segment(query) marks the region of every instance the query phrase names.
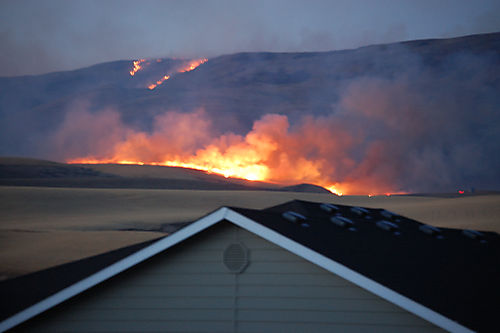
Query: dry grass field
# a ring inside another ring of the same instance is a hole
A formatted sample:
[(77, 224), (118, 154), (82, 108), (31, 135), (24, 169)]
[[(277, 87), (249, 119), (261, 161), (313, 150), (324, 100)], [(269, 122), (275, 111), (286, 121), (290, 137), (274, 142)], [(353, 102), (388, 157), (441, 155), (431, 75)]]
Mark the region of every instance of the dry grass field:
[(264, 208), (294, 199), (385, 208), (420, 221), (438, 226), (449, 227), (470, 228), (500, 232), (500, 195), (449, 197), (411, 196), (377, 196), (373, 197), (359, 196), (347, 196), (339, 197), (327, 194), (264, 191), (214, 191), (180, 190), (114, 189), (60, 188), (0, 186), (0, 275), (2, 279), (19, 275), (93, 255), (142, 241), (167, 235), (161, 231), (164, 224), (192, 221), (221, 206), (238, 206), (252, 208)]

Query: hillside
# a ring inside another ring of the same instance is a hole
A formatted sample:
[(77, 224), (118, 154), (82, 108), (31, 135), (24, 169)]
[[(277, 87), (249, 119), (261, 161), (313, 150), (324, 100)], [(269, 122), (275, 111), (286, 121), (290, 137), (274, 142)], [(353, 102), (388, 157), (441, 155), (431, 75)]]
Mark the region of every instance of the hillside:
[(151, 189), (221, 190), (259, 190), (293, 192), (330, 193), (327, 189), (315, 185), (305, 184), (286, 186), (280, 186), (276, 184), (261, 182), (256, 182), (233, 178), (226, 178), (222, 176), (188, 168), (142, 165), (98, 164), (68, 164), (30, 158), (0, 157), (0, 186), (32, 186), (82, 188)]
[[(71, 71), (32, 76), (0, 78), (0, 156), (29, 156), (59, 161), (90, 156), (109, 159), (120, 148), (131, 146), (133, 158), (155, 163), (177, 155), (185, 159), (210, 145), (218, 145), (222, 155), (231, 141), (265, 127), (271, 114), (285, 117), (281, 128), (256, 137), (273, 139), (279, 148), (264, 162), (275, 178), (267, 180), (290, 183), (320, 183), (319, 173), (326, 183), (347, 182), (346, 188), (369, 194), (374, 187), (380, 191), (403, 192), (455, 191), (459, 188), (499, 189), (500, 185), (499, 168), (500, 117), (496, 111), (500, 102), (500, 32), (456, 38), (412, 41), (340, 51), (301, 53), (244, 53), (224, 55), (210, 59), (192, 71), (178, 71), (187, 61), (179, 59), (148, 59), (134, 76), (129, 74), (134, 62), (122, 60)], [(318, 167), (311, 174), (295, 179), (279, 174), (301, 159)], [(172, 113), (185, 116), (186, 126), (175, 128)], [(172, 76), (152, 90), (146, 87), (168, 74)], [(469, 162), (470, 158), (483, 161), (480, 165)]]
[[(491, 67), (498, 71), (491, 73), (489, 84), (499, 85), (498, 67), (500, 43), (500, 32), (441, 40), (425, 40), (364, 47), (354, 50), (301, 53), (242, 53), (215, 57), (193, 71), (181, 73), (152, 91), (147, 89), (148, 83), (158, 80), (162, 75), (180, 64), (183, 60), (163, 59), (160, 63), (153, 60), (150, 65), (133, 76), (128, 75), (133, 61), (115, 61), (72, 71), (52, 73), (44, 75), (0, 78), (0, 116), (4, 119), (19, 119), (18, 112), (35, 118), (22, 124), (26, 127), (22, 134), (28, 135), (21, 140), (29, 141), (29, 137), (53, 128), (72, 104), (81, 100), (89, 101), (91, 110), (98, 110), (108, 106), (116, 107), (127, 121), (148, 128), (154, 115), (165, 109), (191, 110), (202, 106), (211, 114), (230, 117), (233, 125), (242, 130), (248, 130), (255, 118), (267, 113), (284, 113), (298, 118), (304, 113), (323, 114), (338, 100), (341, 89), (349, 80), (366, 76), (391, 78), (399, 73), (422, 68), (445, 71), (449, 57), (464, 54), (480, 56), (490, 55), (496, 63)], [(12, 126), (6, 126), (7, 122), (2, 121), (2, 143), (0, 155), (9, 155), (15, 147), (6, 147), (5, 133), (13, 133)], [(45, 120), (43, 124), (36, 122), (37, 118)]]

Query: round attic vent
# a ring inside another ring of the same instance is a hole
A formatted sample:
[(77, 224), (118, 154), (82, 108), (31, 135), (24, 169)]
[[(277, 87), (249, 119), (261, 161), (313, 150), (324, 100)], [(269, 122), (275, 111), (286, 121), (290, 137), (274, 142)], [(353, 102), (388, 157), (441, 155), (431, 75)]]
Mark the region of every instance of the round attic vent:
[(235, 273), (241, 273), (245, 269), (248, 264), (248, 251), (244, 245), (240, 243), (234, 243), (227, 246), (223, 253), (223, 262), (225, 266), (230, 272)]

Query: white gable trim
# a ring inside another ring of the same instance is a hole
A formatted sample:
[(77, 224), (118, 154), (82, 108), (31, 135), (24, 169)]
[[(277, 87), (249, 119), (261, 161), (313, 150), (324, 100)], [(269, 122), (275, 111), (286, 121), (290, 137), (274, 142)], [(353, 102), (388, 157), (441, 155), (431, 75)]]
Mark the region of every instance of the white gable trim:
[(450, 332), (475, 332), (454, 321), (362, 275), (353, 270), (298, 243), (226, 207), (223, 207), (167, 237), (163, 238), (156, 242), (84, 279), (70, 286), (16, 314), (0, 323), (0, 332), (3, 332), (22, 323), (27, 320), (100, 283), (171, 247), (221, 221), (226, 220), (275, 244), (331, 272), (412, 313)]

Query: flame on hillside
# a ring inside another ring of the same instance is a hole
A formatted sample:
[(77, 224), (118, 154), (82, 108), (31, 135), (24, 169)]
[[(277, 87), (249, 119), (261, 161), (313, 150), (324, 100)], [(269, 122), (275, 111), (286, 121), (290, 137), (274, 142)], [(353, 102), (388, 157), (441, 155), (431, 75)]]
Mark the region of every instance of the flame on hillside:
[(147, 60), (145, 59), (141, 59), (133, 61), (133, 67), (129, 72), (131, 76), (134, 76), (138, 71), (142, 69), (142, 68), (141, 64), (145, 62)]
[[(77, 128), (85, 127), (85, 123), (103, 125), (87, 135), (93, 141), (86, 144), (86, 154), (67, 159), (68, 163), (110, 163), (172, 166), (196, 169), (229, 177), (287, 185), (306, 183), (320, 185), (337, 194), (377, 194), (394, 193), (394, 188), (386, 179), (367, 175), (368, 170), (374, 167), (371, 163), (377, 163), (380, 147), (376, 147), (369, 153), (373, 155), (373, 161), (358, 165), (346, 156), (346, 149), (350, 149), (356, 138), (349, 131), (332, 123), (326, 118), (307, 118), (298, 126), (291, 128), (286, 115), (268, 114), (255, 122), (252, 130), (245, 135), (238, 135), (234, 133), (216, 134), (212, 131), (212, 121), (202, 109), (189, 113), (170, 111), (156, 117), (152, 132), (146, 132), (135, 130), (123, 124), (117, 112), (106, 111), (101, 114), (77, 114), (67, 119), (67, 124), (59, 140), (65, 140), (67, 134), (73, 137), (85, 137), (84, 132), (78, 132)], [(357, 178), (363, 172), (365, 177)]]
[[(257, 160), (249, 159), (243, 153), (234, 155), (226, 156), (219, 159), (222, 153), (209, 150), (201, 152), (200, 156), (195, 156), (186, 160), (168, 160), (161, 162), (148, 162), (132, 159), (124, 160), (117, 158), (109, 158), (97, 159), (92, 157), (84, 158), (77, 158), (66, 161), (72, 164), (113, 164), (136, 165), (148, 165), (178, 167), (193, 169), (223, 176), (226, 178), (234, 178), (243, 179), (251, 181), (260, 181), (274, 183), (282, 183), (270, 178), (270, 168)], [(321, 182), (319, 179), (315, 184), (322, 186), (334, 194), (341, 196), (343, 195), (342, 185), (337, 183)], [(282, 184), (294, 184), (289, 181)], [(205, 161), (201, 156), (208, 157)]]
[(168, 75), (166, 75), (163, 77), (155, 83), (149, 85), (148, 88), (148, 89), (152, 90), (156, 88), (157, 86), (162, 84), (162, 83), (170, 78), (170, 76)]
[[(180, 73), (188, 72), (193, 70), (202, 64), (209, 60), (205, 58), (201, 58), (199, 59), (191, 60), (184, 63), (176, 69), (166, 74), (155, 82), (148, 85), (147, 88), (150, 90), (154, 90), (158, 86), (165, 82), (167, 80), (171, 78), (171, 76)], [(133, 62), (133, 68), (129, 72), (131, 76), (134, 76), (139, 70), (143, 69), (143, 65), (140, 64), (151, 64), (144, 59), (140, 59)], [(156, 62), (158, 63), (162, 62), (162, 59), (157, 59)]]
[(187, 64), (180, 68), (177, 72), (182, 73), (191, 71), (195, 69), (202, 64), (208, 61), (209, 60), (205, 58), (201, 58), (199, 59), (193, 60), (188, 62)]

